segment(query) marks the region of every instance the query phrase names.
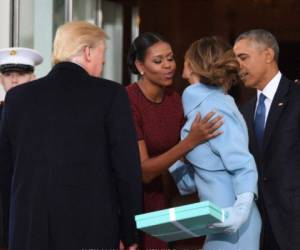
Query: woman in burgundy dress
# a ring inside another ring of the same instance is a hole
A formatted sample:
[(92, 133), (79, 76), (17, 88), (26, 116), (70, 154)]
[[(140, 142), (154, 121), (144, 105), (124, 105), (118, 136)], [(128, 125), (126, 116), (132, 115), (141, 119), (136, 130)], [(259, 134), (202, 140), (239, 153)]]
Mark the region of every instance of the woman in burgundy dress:
[[(183, 110), (180, 96), (174, 91), (168, 88), (173, 82), (173, 77), (176, 67), (173, 52), (169, 43), (158, 34), (150, 33), (144, 33), (137, 37), (132, 44), (128, 56), (128, 64), (131, 72), (140, 76), (139, 80), (136, 83), (128, 85), (127, 90), (131, 105), (135, 123), (140, 154), (144, 188), (144, 212), (154, 211), (166, 208), (166, 204), (162, 176), (175, 161), (183, 157), (190, 150), (197, 145), (221, 133), (216, 131), (221, 125), (220, 117), (210, 120), (214, 113), (212, 112), (202, 119), (197, 117), (192, 126), (192, 130), (188, 137), (180, 142), (179, 138), (181, 128), (184, 122)], [(141, 249), (168, 249), (168, 244), (148, 235), (143, 235)]]

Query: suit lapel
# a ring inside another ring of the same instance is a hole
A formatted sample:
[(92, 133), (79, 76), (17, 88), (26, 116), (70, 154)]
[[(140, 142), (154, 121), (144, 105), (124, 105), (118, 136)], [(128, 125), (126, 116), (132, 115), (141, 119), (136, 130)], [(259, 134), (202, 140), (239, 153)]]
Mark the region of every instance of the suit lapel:
[(289, 84), (288, 80), (284, 77), (281, 78), (281, 79), (277, 90), (271, 105), (266, 124), (264, 135), (264, 139), (263, 152), (265, 151), (268, 146), (270, 142), (271, 137), (276, 127), (278, 121), (283, 111), (287, 104), (287, 93), (289, 88)]
[(254, 131), (254, 117), (256, 104), (257, 98), (255, 95), (255, 99), (254, 97), (249, 104), (248, 119), (247, 117), (248, 121), (247, 122), (249, 130), (249, 137), (254, 139), (255, 144), (256, 142), (256, 137)]

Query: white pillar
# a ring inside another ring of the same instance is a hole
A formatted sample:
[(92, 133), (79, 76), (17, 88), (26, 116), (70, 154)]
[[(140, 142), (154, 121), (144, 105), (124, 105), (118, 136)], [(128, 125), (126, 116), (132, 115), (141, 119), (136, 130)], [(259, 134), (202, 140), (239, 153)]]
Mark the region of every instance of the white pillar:
[(102, 27), (110, 38), (106, 41), (107, 43), (106, 60), (102, 76), (105, 78), (115, 81), (122, 84), (122, 60), (123, 54), (122, 56), (123, 50), (122, 46), (123, 44), (123, 17), (122, 8), (121, 4), (108, 1), (104, 1), (102, 7), (102, 11), (104, 16), (103, 19)]
[(4, 48), (9, 47), (10, 37), (10, 24), (11, 26), (10, 19), (10, 12), (11, 14), (10, 5), (10, 0), (1, 0), (0, 17), (0, 48)]
[(47, 74), (51, 68), (52, 64), (51, 62), (52, 56), (52, 48), (53, 26), (53, 1), (45, 0), (35, 0), (34, 3), (34, 40), (33, 47), (41, 53), (44, 59), (43, 63), (35, 69), (35, 73), (38, 78)]
[[(11, 12), (10, 7), (10, 0), (1, 0), (0, 17), (0, 49), (3, 48), (9, 47), (10, 43), (10, 26), (11, 28), (10, 15)], [(4, 99), (4, 91), (1, 84), (0, 89), (0, 101)]]

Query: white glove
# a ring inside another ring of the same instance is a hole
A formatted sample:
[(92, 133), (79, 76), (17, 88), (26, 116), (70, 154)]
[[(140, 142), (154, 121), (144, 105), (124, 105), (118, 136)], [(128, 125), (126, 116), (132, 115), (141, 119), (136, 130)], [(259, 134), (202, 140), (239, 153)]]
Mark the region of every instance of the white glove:
[(220, 223), (214, 223), (209, 226), (209, 228), (214, 229), (223, 229), (224, 232), (231, 233), (235, 233), (247, 220), (250, 214), (251, 209), (253, 200), (255, 195), (251, 192), (246, 192), (237, 196), (237, 200), (236, 201), (232, 207), (224, 208), (224, 222)]

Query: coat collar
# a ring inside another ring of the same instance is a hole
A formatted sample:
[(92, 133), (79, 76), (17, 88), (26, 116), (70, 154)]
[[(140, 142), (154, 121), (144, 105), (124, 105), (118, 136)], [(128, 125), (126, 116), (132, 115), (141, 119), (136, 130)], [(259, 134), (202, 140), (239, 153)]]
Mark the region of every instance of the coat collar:
[(55, 72), (61, 70), (71, 70), (75, 72), (83, 74), (88, 75), (87, 71), (84, 68), (77, 64), (72, 62), (61, 62), (55, 65), (54, 66), (52, 70), (52, 72)]
[(223, 89), (219, 87), (214, 86), (201, 83), (196, 83), (187, 87), (184, 91), (182, 95), (182, 100), (184, 111), (184, 115), (186, 116), (193, 110), (202, 103), (204, 99), (208, 96), (213, 93), (219, 92), (222, 93)]
[(280, 117), (280, 116), (287, 105), (288, 101), (287, 94), (289, 90), (290, 86), (289, 80), (287, 78), (283, 77), (281, 79), (277, 90), (271, 105), (266, 124), (264, 135), (264, 150), (265, 150), (269, 143), (273, 132)]

